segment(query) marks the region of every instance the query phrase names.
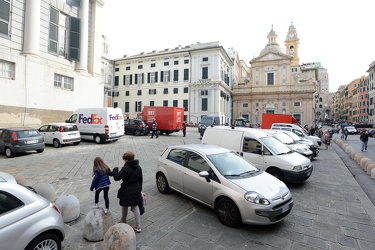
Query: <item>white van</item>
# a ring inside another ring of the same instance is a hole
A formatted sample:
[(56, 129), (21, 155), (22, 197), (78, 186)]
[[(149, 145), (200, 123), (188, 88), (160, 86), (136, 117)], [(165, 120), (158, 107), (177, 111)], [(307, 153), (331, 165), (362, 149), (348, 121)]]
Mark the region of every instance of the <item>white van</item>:
[(107, 141), (115, 141), (124, 135), (124, 122), (122, 108), (104, 107), (102, 108), (81, 108), (76, 110), (66, 122), (69, 123), (74, 123), (77, 125), (82, 139), (93, 140), (97, 143), (104, 143)]
[(318, 147), (319, 146), (323, 143), (322, 142), (320, 138), (316, 136), (311, 136), (307, 134), (303, 128), (295, 124), (283, 123), (273, 123), (271, 127), (271, 129), (281, 130), (290, 131), (296, 134), (302, 138), (305, 139), (309, 140), (315, 143), (313, 144)]
[(215, 127), (208, 127), (205, 132), (201, 143), (218, 145), (232, 150), (252, 163), (259, 168), (264, 170), (279, 179), (285, 182), (296, 183), (300, 183), (308, 179), (312, 173), (313, 167), (310, 160), (304, 156), (291, 150), (284, 144), (269, 134), (259, 129), (238, 127), (219, 126)]

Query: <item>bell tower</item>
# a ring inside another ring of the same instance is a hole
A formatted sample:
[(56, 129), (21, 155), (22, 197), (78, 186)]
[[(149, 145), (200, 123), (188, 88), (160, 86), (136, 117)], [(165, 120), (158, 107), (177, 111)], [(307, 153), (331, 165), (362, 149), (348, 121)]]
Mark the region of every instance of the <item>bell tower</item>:
[(291, 56), (292, 58), (291, 66), (298, 66), (299, 64), (298, 50), (299, 40), (300, 40), (298, 37), (297, 32), (293, 24), (293, 22), (291, 22), (291, 24), (288, 30), (287, 36), (285, 41), (286, 51), (287, 55)]

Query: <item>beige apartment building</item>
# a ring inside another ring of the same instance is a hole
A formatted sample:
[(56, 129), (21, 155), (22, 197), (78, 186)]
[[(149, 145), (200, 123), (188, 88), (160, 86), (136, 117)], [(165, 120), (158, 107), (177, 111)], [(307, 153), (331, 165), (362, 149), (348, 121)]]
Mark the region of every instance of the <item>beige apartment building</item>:
[(317, 87), (317, 69), (315, 65), (311, 64), (299, 65), (299, 38), (296, 29), (292, 23), (287, 32), (285, 40), (285, 49), (280, 46), (276, 41), (278, 37), (272, 26), (272, 28), (267, 37), (268, 41), (265, 47), (260, 53), (258, 57), (253, 58), (250, 62), (249, 78), (240, 78), (244, 81), (234, 82), (233, 87), (233, 117), (244, 117), (249, 119), (252, 124), (262, 124), (262, 113), (291, 114), (303, 125), (308, 124), (309, 126), (314, 125), (315, 119), (316, 100), (314, 94), (318, 91)]

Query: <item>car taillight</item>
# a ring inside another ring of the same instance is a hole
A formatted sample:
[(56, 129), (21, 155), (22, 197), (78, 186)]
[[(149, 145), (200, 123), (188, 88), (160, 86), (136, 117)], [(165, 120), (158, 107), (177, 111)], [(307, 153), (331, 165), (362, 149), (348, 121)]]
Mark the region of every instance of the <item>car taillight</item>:
[(51, 207), (57, 211), (57, 212), (61, 214), (60, 210), (59, 209), (55, 204), (51, 203), (50, 202), (50, 207)]
[(12, 138), (14, 142), (18, 142), (18, 138), (16, 132), (12, 132)]
[(109, 126), (107, 125), (105, 125), (105, 134), (109, 134)]
[(64, 130), (64, 126), (60, 126), (60, 132), (66, 132)]
[(143, 124), (140, 124), (140, 128), (143, 128)]

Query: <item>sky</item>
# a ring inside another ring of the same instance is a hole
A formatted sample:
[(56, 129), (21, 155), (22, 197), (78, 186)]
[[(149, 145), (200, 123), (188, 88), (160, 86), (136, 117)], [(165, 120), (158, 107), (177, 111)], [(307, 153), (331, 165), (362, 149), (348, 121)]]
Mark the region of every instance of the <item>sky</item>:
[(322, 67), (328, 70), (329, 78), (329, 92), (337, 92), (339, 85), (346, 85), (359, 77), (368, 75), (369, 66), (375, 59), (375, 41), (374, 20), (375, 0), (345, 0), (341, 1), (327, 0), (304, 1), (300, 0), (270, 0), (262, 1), (240, 0), (223, 1), (213, 0), (144, 0), (140, 1), (122, 0), (106, 0), (103, 9), (103, 23), (102, 32), (110, 42), (109, 54), (113, 59), (120, 58), (124, 55), (132, 56), (144, 52), (158, 51), (179, 46), (185, 46), (193, 44), (219, 41), (224, 49), (232, 48), (239, 53), (239, 57), (250, 67), (249, 61), (258, 56), (268, 41), (267, 36), (272, 27), (278, 36), (277, 41), (280, 46), (285, 49), (284, 43), (289, 27), (292, 21), (300, 40), (299, 49), (300, 63), (320, 62)]

